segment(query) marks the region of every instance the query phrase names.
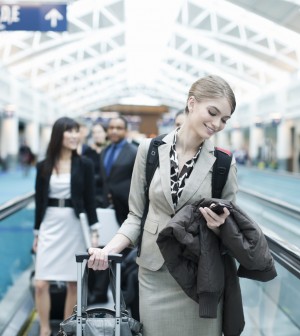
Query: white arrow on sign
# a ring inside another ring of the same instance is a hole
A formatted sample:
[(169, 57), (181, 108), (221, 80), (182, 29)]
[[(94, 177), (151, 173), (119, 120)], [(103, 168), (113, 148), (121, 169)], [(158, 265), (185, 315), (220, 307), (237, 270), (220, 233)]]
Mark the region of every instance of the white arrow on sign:
[(53, 8), (44, 16), (45, 20), (49, 20), (52, 28), (56, 27), (57, 25), (58, 20), (63, 20), (64, 17), (63, 16), (57, 9)]

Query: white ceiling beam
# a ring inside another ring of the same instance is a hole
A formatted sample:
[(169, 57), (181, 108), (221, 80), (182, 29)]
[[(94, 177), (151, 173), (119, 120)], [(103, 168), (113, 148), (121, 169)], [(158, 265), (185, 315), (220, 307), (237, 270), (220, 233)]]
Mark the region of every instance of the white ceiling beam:
[[(96, 107), (100, 108), (98, 107), (104, 106), (103, 101), (113, 97), (111, 97), (111, 91), (115, 89), (116, 93), (123, 88), (124, 84), (122, 83), (111, 83), (113, 84), (107, 86), (107, 89), (103, 89), (101, 95), (99, 95), (99, 92), (95, 92), (89, 96), (86, 96), (85, 98), (75, 101), (70, 104), (66, 105), (69, 109), (74, 111), (91, 110), (95, 108)], [(115, 98), (114, 101), (112, 98), (112, 102), (115, 102)]]
[[(286, 46), (290, 46), (299, 55), (300, 36), (295, 32), (260, 16), (250, 12), (238, 6), (223, 0), (203, 0), (199, 1), (195, 0), (189, 0), (189, 2), (203, 9), (204, 11), (208, 10), (221, 18), (223, 18), (231, 24), (236, 23), (237, 27), (244, 27), (259, 35), (263, 34), (267, 40), (272, 39)], [(246, 46), (255, 49), (273, 56), (274, 58), (278, 52), (275, 54), (271, 52), (268, 53), (268, 48), (254, 43), (249, 43), (252, 41), (249, 37)], [(220, 28), (218, 32), (218, 37), (231, 42), (237, 43), (243, 45), (242, 40), (226, 34), (222, 34), (222, 30)], [(280, 59), (292, 66), (296, 67), (298, 62), (293, 62), (290, 58), (285, 55), (279, 55)]]
[(70, 6), (70, 14), (75, 16), (77, 17), (84, 16), (96, 10), (100, 11), (104, 8), (115, 4), (118, 3), (122, 3), (125, 1), (123, 0), (103, 0), (99, 1), (91, 0), (77, 0), (79, 1), (74, 1)]
[[(110, 34), (108, 34), (107, 30), (101, 30), (97, 32), (91, 32), (87, 34), (81, 34), (81, 38), (69, 43), (65, 43), (61, 44), (57, 47), (48, 52), (44, 53), (37, 52), (36, 55), (31, 55), (30, 59), (27, 60), (19, 64), (10, 66), (11, 72), (17, 74), (28, 71), (33, 65), (36, 66), (50, 62), (54, 59), (58, 57), (62, 57), (64, 55), (72, 54), (82, 49), (89, 48), (98, 43), (105, 43), (114, 37), (117, 36), (124, 31), (124, 27), (119, 26), (113, 28), (109, 30)], [(6, 63), (5, 65), (10, 65)]]
[(252, 29), (257, 32), (265, 32), (266, 36), (270, 36), (272, 38), (276, 37), (276, 39), (281, 40), (285, 44), (293, 46), (295, 43), (299, 42), (299, 34), (291, 30), (273, 22), (263, 17), (246, 10), (239, 6), (223, 0), (187, 0), (197, 6), (203, 7), (215, 13), (218, 16), (226, 18), (227, 21), (236, 22), (240, 26), (246, 26)]
[[(239, 50), (219, 41), (212, 39), (208, 38), (202, 34), (199, 30), (193, 28), (180, 25), (176, 25), (174, 29), (175, 34), (177, 34), (186, 39), (187, 43), (199, 45), (211, 51), (215, 54), (220, 54), (229, 58), (237, 62), (242, 63), (249, 67), (254, 68), (259, 71), (267, 74), (271, 77), (278, 78), (287, 77), (289, 73), (269, 64), (268, 63)], [(183, 52), (183, 47), (179, 49)]]
[(59, 71), (53, 72), (49, 71), (45, 74), (40, 76), (33, 82), (33, 86), (40, 88), (52, 82), (56, 82), (62, 79), (67, 77), (72, 74), (76, 74), (86, 70), (86, 69), (94, 67), (101, 63), (109, 61), (112, 65), (124, 59), (125, 55), (124, 51), (124, 47), (117, 49), (99, 56), (100, 57), (89, 58), (86, 60), (79, 62), (81, 63), (74, 62), (68, 65), (61, 67)]
[(246, 90), (248, 90), (251, 92), (256, 91), (259, 89), (258, 85), (251, 83), (243, 78), (241, 78), (230, 72), (234, 72), (230, 69), (225, 69), (225, 65), (221, 68), (217, 68), (214, 63), (204, 60), (200, 59), (196, 59), (180, 52), (176, 50), (171, 49), (168, 53), (169, 56), (181, 61), (182, 62), (185, 62), (202, 71), (203, 68), (208, 73), (218, 73), (222, 77), (227, 78), (227, 80), (241, 86)]
[(76, 101), (79, 101), (84, 100), (88, 97), (94, 94), (98, 94), (98, 96), (103, 94), (103, 89), (106, 88), (114, 83), (116, 83), (127, 80), (126, 79), (126, 72), (122, 72), (117, 76), (111, 77), (107, 77), (105, 81), (101, 81), (101, 83), (95, 86), (91, 85), (87, 86), (87, 87), (77, 91), (73, 92), (67, 96), (66, 96), (59, 100), (60, 104), (65, 104), (76, 103)]
[(101, 83), (105, 78), (110, 77), (118, 76), (119, 73), (125, 71), (126, 67), (124, 62), (117, 63), (110, 68), (104, 69), (95, 73), (91, 73), (91, 74), (82, 78), (79, 82), (71, 80), (69, 84), (65, 84), (57, 87), (48, 94), (54, 98), (58, 98), (59, 96), (63, 96), (69, 94), (87, 86), (91, 84), (96, 85)]

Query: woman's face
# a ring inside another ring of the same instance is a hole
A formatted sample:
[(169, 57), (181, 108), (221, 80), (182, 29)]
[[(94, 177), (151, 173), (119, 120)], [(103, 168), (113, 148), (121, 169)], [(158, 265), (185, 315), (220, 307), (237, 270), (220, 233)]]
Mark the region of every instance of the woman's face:
[(231, 108), (229, 103), (226, 98), (222, 98), (209, 100), (205, 100), (198, 102), (195, 97), (191, 96), (188, 101), (189, 112), (187, 116), (189, 121), (189, 125), (200, 138), (204, 140), (209, 138), (218, 132), (224, 129), (226, 125), (226, 122), (230, 119), (231, 115)]
[(62, 145), (64, 149), (75, 150), (76, 150), (79, 143), (79, 136), (80, 138), (79, 130), (74, 128), (75, 129), (72, 129), (64, 131), (63, 136), (63, 140)]
[(105, 141), (106, 137), (106, 133), (101, 125), (95, 125), (92, 130), (92, 134), (93, 140), (96, 144), (103, 144)]

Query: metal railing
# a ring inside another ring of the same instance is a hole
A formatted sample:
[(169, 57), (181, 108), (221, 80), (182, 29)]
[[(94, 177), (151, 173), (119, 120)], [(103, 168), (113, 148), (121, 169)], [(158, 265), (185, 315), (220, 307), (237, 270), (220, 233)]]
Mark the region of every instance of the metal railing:
[(24, 195), (20, 196), (19, 196), (5, 203), (0, 206), (0, 221), (22, 209), (28, 205), (28, 204), (34, 200), (34, 198), (35, 192), (31, 192)]
[(299, 207), (293, 205), (282, 200), (261, 194), (261, 193), (257, 192), (244, 188), (240, 187), (239, 190), (240, 193), (244, 193), (262, 201), (266, 202), (270, 206), (288, 214), (288, 215), (295, 216), (300, 219), (300, 211)]
[[(290, 272), (300, 279), (300, 249), (296, 246), (283, 239), (271, 230), (264, 227), (265, 226), (259, 225), (263, 231), (268, 242), (269, 247), (272, 254), (275, 260)], [(287, 215), (295, 218), (300, 219), (300, 209), (293, 205), (278, 199), (260, 194), (260, 193), (244, 188), (240, 188), (239, 192), (249, 195), (260, 202), (264, 203), (269, 207), (274, 209), (279, 210)]]

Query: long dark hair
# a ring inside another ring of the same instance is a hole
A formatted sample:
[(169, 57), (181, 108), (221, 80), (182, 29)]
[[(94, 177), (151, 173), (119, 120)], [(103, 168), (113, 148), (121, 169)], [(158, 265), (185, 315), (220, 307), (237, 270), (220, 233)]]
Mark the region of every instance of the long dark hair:
[[(46, 156), (44, 168), (44, 174), (51, 174), (59, 158), (60, 153), (62, 148), (63, 136), (63, 132), (70, 130), (75, 129), (79, 131), (79, 124), (74, 120), (70, 118), (66, 117), (62, 117), (57, 119), (52, 127), (52, 131), (50, 139), (46, 153)], [(72, 151), (72, 155), (78, 155), (76, 150)]]

